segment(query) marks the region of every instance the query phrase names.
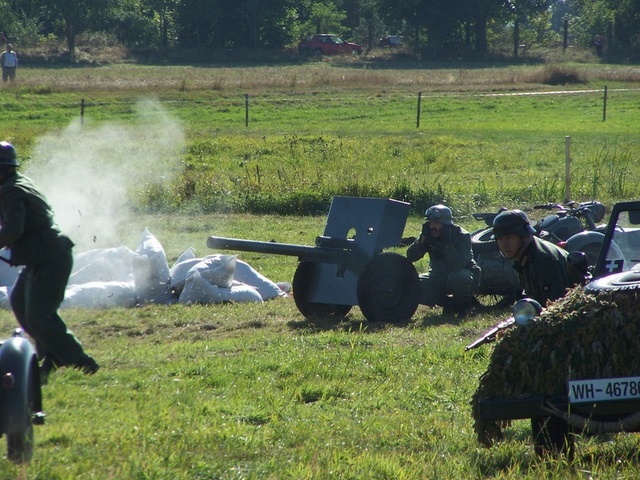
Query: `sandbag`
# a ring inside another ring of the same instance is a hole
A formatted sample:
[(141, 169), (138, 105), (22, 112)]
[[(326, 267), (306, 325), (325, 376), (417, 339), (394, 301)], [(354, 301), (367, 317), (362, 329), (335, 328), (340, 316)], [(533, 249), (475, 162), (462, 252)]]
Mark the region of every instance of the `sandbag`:
[(282, 296), (286, 296), (286, 292), (281, 289), (278, 285), (260, 273), (243, 260), (236, 259), (235, 266), (234, 280), (241, 283), (254, 287), (259, 293), (261, 297), (264, 301)]
[(74, 264), (72, 272), (68, 282), (69, 285), (79, 284), (96, 281), (120, 281), (124, 282), (133, 280), (133, 258), (135, 254), (132, 250), (125, 246), (121, 246), (116, 248), (100, 249), (96, 249), (81, 253), (74, 256)]
[(196, 271), (206, 280), (210, 283), (216, 286), (230, 288), (233, 282), (236, 264), (236, 255), (227, 255), (217, 254), (208, 256), (196, 264), (188, 271), (187, 276)]
[(13, 286), (0, 286), (0, 308), (7, 310), (11, 310), (10, 300), (9, 299), (11, 293), (12, 287)]
[(136, 249), (132, 262), (133, 270), (133, 275), (137, 298), (140, 303), (152, 303), (165, 304), (170, 303), (174, 300), (170, 285), (170, 274), (166, 255), (162, 246), (158, 240), (145, 228), (144, 232), (139, 244)]
[(65, 292), (65, 297), (61, 305), (60, 309), (71, 308), (102, 308), (125, 307), (132, 307), (136, 305), (136, 290), (133, 282), (109, 281), (111, 282), (89, 282), (77, 285), (72, 285), (67, 288)]
[(199, 263), (204, 259), (201, 258), (193, 258), (187, 259), (175, 263), (170, 270), (170, 287), (178, 296), (182, 291), (191, 268)]
[[(19, 274), (23, 267), (15, 267), (10, 265), (6, 262), (0, 260), (0, 286), (12, 286), (17, 278)], [(5, 248), (0, 249), (0, 256), (4, 258), (9, 258), (10, 256), (9, 251)]]
[(232, 283), (232, 287), (219, 287), (212, 284), (202, 276), (198, 270), (194, 270), (187, 278), (183, 289), (178, 301), (183, 304), (210, 304), (231, 302), (240, 303), (262, 303), (263, 301), (260, 295), (255, 288), (239, 283)]

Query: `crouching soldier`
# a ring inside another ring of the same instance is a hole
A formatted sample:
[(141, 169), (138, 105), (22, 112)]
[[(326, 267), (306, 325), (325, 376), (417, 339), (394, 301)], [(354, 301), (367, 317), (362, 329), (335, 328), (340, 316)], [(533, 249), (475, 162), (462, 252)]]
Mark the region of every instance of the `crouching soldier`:
[(469, 232), (454, 224), (451, 209), (444, 205), (436, 205), (427, 209), (425, 213), (426, 221), (423, 225), (421, 234), (418, 238), (407, 250), (406, 255), (409, 260), (414, 262), (429, 254), (430, 267), (428, 272), (420, 275), (420, 303), (429, 306), (442, 306), (444, 314), (455, 314), (460, 318), (466, 316), (472, 309), (475, 293), (480, 282), (480, 269), (474, 260)]

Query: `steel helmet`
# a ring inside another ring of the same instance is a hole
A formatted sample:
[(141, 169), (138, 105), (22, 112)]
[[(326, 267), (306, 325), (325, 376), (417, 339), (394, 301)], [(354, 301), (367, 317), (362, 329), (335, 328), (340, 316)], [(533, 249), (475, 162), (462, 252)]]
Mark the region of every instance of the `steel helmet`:
[(10, 143), (3, 140), (0, 144), (0, 165), (13, 166), (19, 166), (17, 159), (17, 153), (15, 147)]
[(452, 210), (448, 207), (442, 204), (438, 204), (428, 208), (425, 213), (425, 217), (427, 221), (434, 221), (439, 222), (446, 225), (452, 225), (453, 221)]
[(536, 232), (532, 225), (531, 225), (527, 216), (522, 210), (510, 210), (509, 211), (505, 211), (496, 216), (493, 222), (493, 237), (497, 238), (511, 234), (515, 234), (520, 236), (524, 236), (532, 234)]

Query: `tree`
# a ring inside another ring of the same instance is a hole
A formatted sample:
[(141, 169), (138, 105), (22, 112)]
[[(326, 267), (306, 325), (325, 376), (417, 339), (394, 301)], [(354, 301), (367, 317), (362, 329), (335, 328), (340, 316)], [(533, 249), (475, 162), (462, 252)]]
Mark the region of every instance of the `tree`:
[(94, 22), (103, 17), (111, 6), (115, 5), (115, 0), (40, 0), (41, 11), (47, 19), (55, 23), (61, 20), (65, 38), (71, 61), (75, 60), (75, 49), (77, 36), (90, 28)]

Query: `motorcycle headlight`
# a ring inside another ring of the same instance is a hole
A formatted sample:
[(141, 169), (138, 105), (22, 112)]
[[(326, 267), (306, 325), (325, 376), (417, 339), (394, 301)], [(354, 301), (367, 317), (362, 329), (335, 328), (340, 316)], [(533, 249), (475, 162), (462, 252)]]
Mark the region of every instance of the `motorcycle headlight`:
[(542, 306), (536, 300), (529, 298), (525, 298), (518, 301), (513, 308), (513, 315), (517, 324), (521, 326), (526, 325), (542, 312)]

